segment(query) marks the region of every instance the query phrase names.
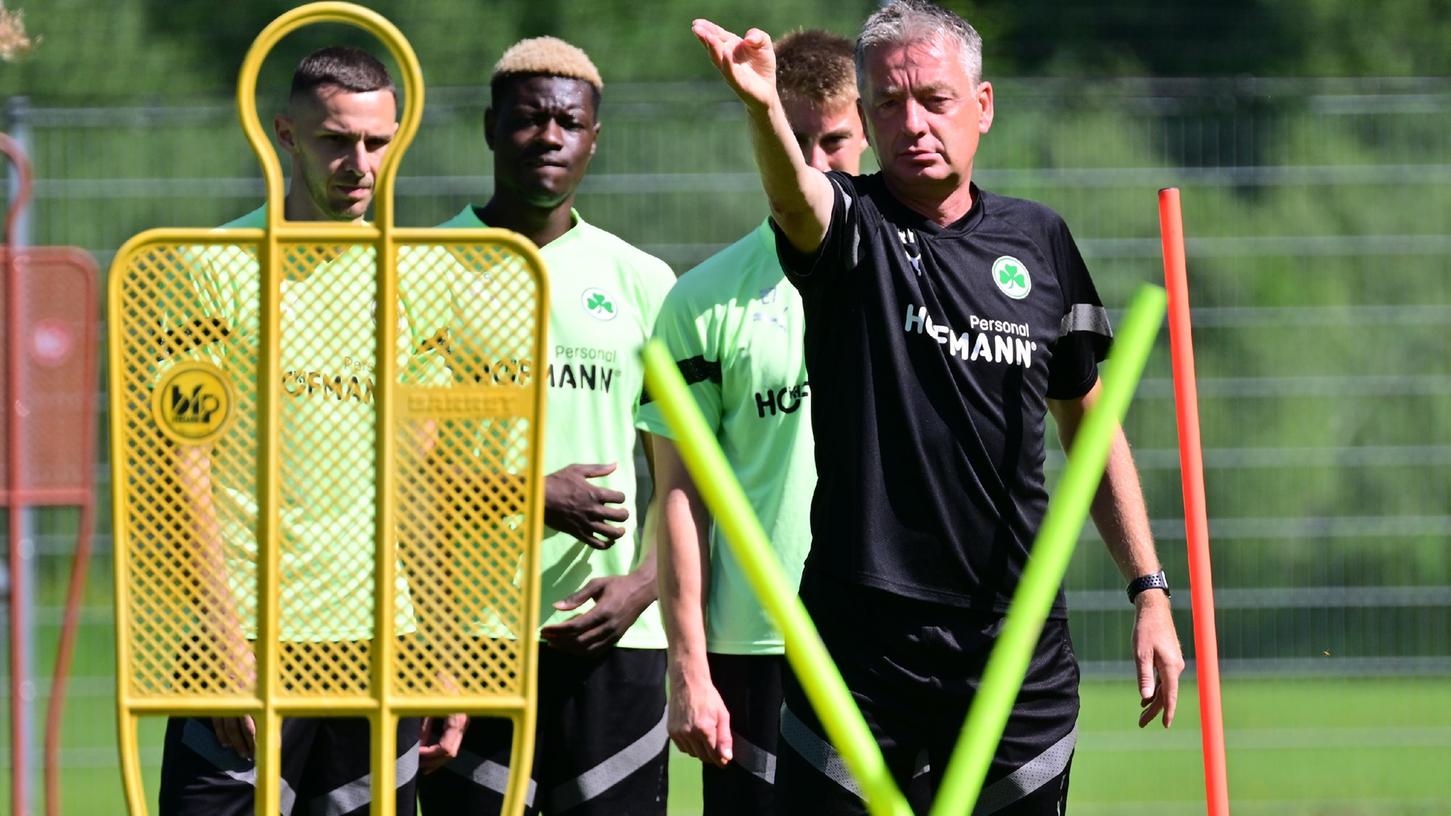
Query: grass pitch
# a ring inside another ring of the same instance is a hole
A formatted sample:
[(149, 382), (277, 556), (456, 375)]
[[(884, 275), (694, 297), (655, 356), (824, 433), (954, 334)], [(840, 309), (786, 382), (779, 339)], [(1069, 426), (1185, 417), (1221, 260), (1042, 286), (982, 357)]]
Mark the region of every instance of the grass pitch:
[[(1224, 684), (1230, 787), (1235, 813), (1244, 816), (1415, 816), (1446, 813), (1451, 796), (1451, 678), (1311, 678), (1229, 679)], [(1199, 816), (1204, 808), (1196, 697), (1192, 683), (1185, 687), (1175, 727), (1166, 733), (1156, 725), (1141, 732), (1136, 728), (1137, 690), (1129, 676), (1084, 681), (1079, 747), (1073, 764), (1070, 812), (1078, 816)], [(122, 813), (121, 790), (115, 752), (114, 708), (108, 686), (81, 682), (68, 708), (64, 732), (63, 813), (73, 816)], [(699, 775), (695, 761), (676, 753), (672, 758), (670, 813), (674, 816), (699, 813)], [(148, 764), (147, 784), (153, 812), (163, 723), (158, 719), (143, 723), (142, 753)], [(7, 796), (8, 776), (0, 784), (0, 795)]]

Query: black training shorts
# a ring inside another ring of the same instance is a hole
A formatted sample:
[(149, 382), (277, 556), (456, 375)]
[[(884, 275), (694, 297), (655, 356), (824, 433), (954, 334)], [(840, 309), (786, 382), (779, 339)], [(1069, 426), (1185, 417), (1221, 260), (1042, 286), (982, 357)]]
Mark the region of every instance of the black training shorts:
[[(987, 659), (1004, 620), (1002, 616), (905, 598), (870, 588), (851, 587), (810, 575), (804, 576), (800, 595), (884, 754), (888, 768), (919, 811), (925, 812), (955, 747)], [(1053, 619), (1046, 623), (974, 814), (1059, 815), (1065, 810), (1070, 764), (1076, 740), (1079, 673), (1065, 620)], [(787, 676), (777, 786), (785, 813), (866, 814), (857, 786), (825, 734), (794, 676)]]
[[(665, 705), (665, 649), (608, 648), (601, 656), (586, 658), (568, 655), (546, 645), (540, 647), (538, 714), (532, 779), (526, 799), (528, 814), (567, 814), (571, 816), (665, 816), (668, 779), (668, 738)], [(506, 720), (474, 718), (466, 731), (460, 755), (446, 767), (421, 778), (420, 795), (424, 816), (499, 813), (509, 773), (512, 724)]]
[(740, 814), (767, 816), (786, 812), (777, 809), (774, 782), (776, 773), (782, 693), (782, 674), (789, 672), (783, 655), (732, 655), (707, 653), (712, 681), (729, 713), (734, 757), (723, 769), (707, 762), (701, 764), (703, 816), (736, 816)]
[[(367, 718), (287, 718), (282, 721), (281, 746), (282, 814), (330, 813), (340, 816), (367, 816), (372, 798), (370, 782), (370, 728)], [(159, 816), (250, 816), (254, 813), (256, 770), (253, 762), (222, 746), (216, 737), (210, 718), (170, 718), (164, 743), (159, 802)], [(395, 813), (414, 813), (420, 720), (403, 717), (398, 723)]]

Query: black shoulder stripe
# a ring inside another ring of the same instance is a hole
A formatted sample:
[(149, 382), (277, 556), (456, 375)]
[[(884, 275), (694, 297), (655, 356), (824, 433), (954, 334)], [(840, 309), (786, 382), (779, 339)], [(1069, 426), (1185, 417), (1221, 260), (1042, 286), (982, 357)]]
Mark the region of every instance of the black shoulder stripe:
[(1060, 334), (1064, 335), (1075, 332), (1087, 332), (1111, 338), (1113, 334), (1107, 311), (1100, 305), (1078, 303), (1072, 305), (1068, 313), (1063, 316), (1060, 326)]
[[(687, 385), (691, 385), (701, 382), (708, 381), (720, 384), (722, 380), (722, 371), (719, 361), (708, 361), (701, 355), (676, 362)], [(652, 401), (651, 395), (646, 389), (642, 393), (640, 404), (644, 405)]]

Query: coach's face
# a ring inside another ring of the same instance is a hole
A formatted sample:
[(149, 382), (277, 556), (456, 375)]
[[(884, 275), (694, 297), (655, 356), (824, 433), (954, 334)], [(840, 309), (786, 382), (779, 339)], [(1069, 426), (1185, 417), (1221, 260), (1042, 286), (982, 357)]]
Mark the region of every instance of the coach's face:
[(879, 46), (866, 53), (866, 96), (861, 103), (865, 121), (882, 170), (889, 179), (907, 188), (935, 188), (947, 193), (969, 183), (980, 136), (990, 129), (993, 113), (991, 84), (984, 82), (974, 84), (961, 58), (961, 47), (955, 39), (945, 36), (934, 39)]
[(302, 99), (290, 101), (287, 113), (276, 117), (274, 125), (279, 142), (292, 159), (293, 185), (301, 185), (307, 194), (305, 199), (290, 193), (287, 217), (293, 220), (322, 220), (355, 221), (364, 218), (373, 196), (375, 181), (387, 149), (398, 129), (396, 98), (389, 89), (356, 93), (334, 86), (324, 85)]
[(515, 80), (498, 103), (498, 109), (490, 108), (485, 115), (486, 140), (493, 151), (496, 184), (508, 188), (521, 199), (536, 207), (553, 208), (572, 196), (583, 178), (595, 149), (599, 128), (593, 87), (585, 81), (570, 78), (538, 76)]

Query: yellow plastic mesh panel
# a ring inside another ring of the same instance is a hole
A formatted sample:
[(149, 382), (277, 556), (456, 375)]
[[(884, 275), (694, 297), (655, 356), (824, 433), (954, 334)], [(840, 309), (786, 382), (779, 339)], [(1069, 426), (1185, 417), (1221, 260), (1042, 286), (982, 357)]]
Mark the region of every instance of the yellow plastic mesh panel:
[[(279, 364), (281, 374), (279, 450), (280, 484), (279, 542), (280, 546), (279, 598), (280, 676), (284, 697), (368, 693), (370, 665), (368, 643), (373, 637), (376, 482), (376, 251), (368, 246), (283, 245), (280, 307)], [(407, 325), (399, 325), (399, 363), (403, 362), (413, 342)], [(412, 623), (404, 592), (397, 621), (400, 631)]]
[[(246, 558), (245, 547), (224, 534), (236, 514), (233, 496), (253, 493), (255, 477), (254, 366), (258, 325), (255, 297), (239, 297), (235, 285), (257, 275), (254, 247), (143, 246), (120, 271), (119, 308), (112, 311), (117, 324), (119, 372), (113, 427), (123, 441), (115, 477), (123, 481), (127, 500), (122, 537), (128, 605), (126, 638), (132, 658), (128, 685), (135, 697), (186, 695), (194, 697), (250, 696), (254, 653), (241, 633), (251, 609), (232, 567)], [(223, 383), (205, 372), (219, 373)]]
[[(376, 289), (377, 253), (370, 245), (283, 244), (279, 298), (278, 383), (278, 688), (281, 699), (377, 695), (370, 685), (376, 597), (391, 607), (398, 646), (392, 674), (398, 695), (523, 695), (526, 652), (517, 637), (529, 631), (532, 520), (528, 517), (538, 434), (539, 284), (524, 257), (501, 245), (406, 245), (399, 247), (395, 403), (394, 532), (387, 540), (397, 579), (381, 589), (376, 579), (378, 370)], [(124, 263), (119, 296), (121, 459), (127, 514), (123, 535), (131, 691), (136, 698), (251, 695), (258, 611), (257, 376), (260, 347), (259, 265), (255, 246), (150, 245)]]
[(442, 354), (444, 388), (430, 385), (438, 380), (399, 368), (404, 390), (399, 415), (396, 519), (402, 555), (416, 613), (417, 630), (401, 640), (394, 679), (399, 696), (440, 694), (509, 695), (524, 693), (522, 632), (533, 600), (527, 596), (523, 570), (537, 568), (525, 558), (531, 547), (527, 496), (541, 486), (532, 483), (530, 467), (537, 420), (533, 412), (540, 354), (536, 316), (541, 293), (523, 258), (505, 247), (481, 245), (399, 247), (399, 292), (412, 317), (430, 328), (425, 346)]

